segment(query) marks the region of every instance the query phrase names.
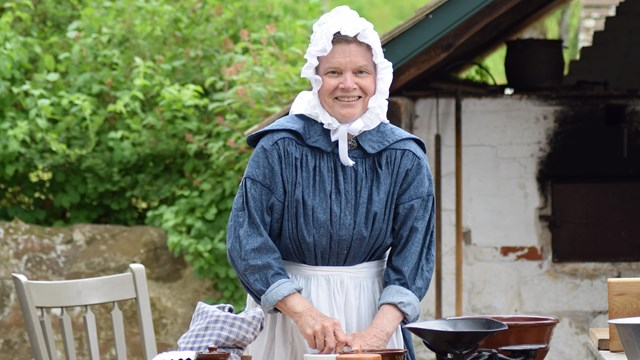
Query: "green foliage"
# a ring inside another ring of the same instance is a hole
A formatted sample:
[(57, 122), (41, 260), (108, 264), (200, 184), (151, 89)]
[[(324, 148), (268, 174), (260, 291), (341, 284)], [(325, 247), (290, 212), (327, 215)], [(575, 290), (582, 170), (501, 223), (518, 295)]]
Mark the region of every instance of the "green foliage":
[[(184, 255), (200, 275), (215, 279), (217, 299), (241, 305), (244, 296), (226, 260), (225, 241), (226, 225), (232, 201), (250, 152), (244, 142), (244, 131), (283, 106), (309, 84), (298, 76), (313, 17), (321, 11), (318, 3), (289, 5), (276, 1), (262, 3), (215, 1), (96, 1), (18, 0), (0, 6), (0, 209), (0, 219), (19, 218), (26, 222), (47, 225), (64, 225), (77, 223), (150, 224), (167, 230), (170, 249), (177, 255)], [(243, 15), (250, 14), (253, 21), (247, 21)]]
[[(169, 247), (176, 256), (184, 256), (200, 276), (214, 280), (214, 300), (242, 306), (244, 294), (227, 261), (225, 246), (226, 226), (233, 199), (250, 153), (244, 141), (244, 131), (285, 106), (309, 82), (299, 77), (312, 24), (328, 5), (327, 1), (260, 0), (246, 1), (206, 0), (98, 0), (12, 0), (0, 4), (0, 220), (18, 218), (29, 223), (59, 227), (77, 223), (146, 224), (163, 228), (168, 233)], [(350, 5), (372, 20), (380, 33), (395, 25), (428, 1), (412, 0), (379, 15), (379, 22), (369, 10), (384, 7), (381, 0), (374, 7), (355, 0)]]
[(373, 23), (376, 31), (381, 35), (390, 30), (394, 27), (412, 17), (417, 10), (435, 1), (433, 0), (411, 0), (395, 1), (391, 2), (387, 0), (323, 0), (323, 12), (328, 11), (337, 6), (345, 4), (356, 10), (359, 14)]

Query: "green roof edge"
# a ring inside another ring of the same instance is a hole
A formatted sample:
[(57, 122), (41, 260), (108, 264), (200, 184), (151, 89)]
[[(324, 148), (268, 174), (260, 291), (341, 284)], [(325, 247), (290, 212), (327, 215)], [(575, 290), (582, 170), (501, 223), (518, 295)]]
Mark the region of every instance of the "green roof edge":
[(494, 0), (448, 0), (427, 14), (418, 22), (388, 42), (382, 47), (385, 54), (385, 58), (390, 61), (395, 69), (403, 65), (420, 52), (474, 14)]

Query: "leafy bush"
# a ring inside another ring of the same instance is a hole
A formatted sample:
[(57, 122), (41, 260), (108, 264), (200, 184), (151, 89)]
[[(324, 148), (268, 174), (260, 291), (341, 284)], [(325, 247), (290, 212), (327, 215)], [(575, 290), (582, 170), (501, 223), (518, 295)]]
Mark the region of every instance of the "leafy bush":
[(54, 226), (78, 223), (149, 224), (166, 229), (170, 248), (176, 255), (184, 255), (200, 275), (215, 279), (216, 299), (241, 305), (245, 297), (227, 261), (224, 240), (230, 207), (250, 152), (244, 142), (244, 131), (282, 107), (309, 84), (299, 75), (312, 21), (321, 12), (318, 2), (285, 4), (280, 1), (233, 2), (213, 0), (201, 1), (140, 0), (98, 1), (17, 0), (0, 5), (0, 191), (0, 219), (19, 218), (26, 222)]
[[(215, 300), (242, 305), (244, 294), (226, 259), (225, 234), (231, 205), (250, 152), (244, 142), (244, 131), (281, 108), (309, 83), (299, 75), (312, 24), (319, 15), (342, 2), (335, 1), (257, 0), (238, 1), (210, 0), (98, 0), (12, 0), (0, 5), (0, 220), (20, 219), (28, 223), (57, 226), (79, 223), (148, 224), (166, 229), (170, 249), (190, 262), (199, 275), (215, 280)], [(354, 0), (346, 2), (373, 21), (379, 31), (388, 30), (428, 0), (410, 0), (389, 9), (384, 0)]]

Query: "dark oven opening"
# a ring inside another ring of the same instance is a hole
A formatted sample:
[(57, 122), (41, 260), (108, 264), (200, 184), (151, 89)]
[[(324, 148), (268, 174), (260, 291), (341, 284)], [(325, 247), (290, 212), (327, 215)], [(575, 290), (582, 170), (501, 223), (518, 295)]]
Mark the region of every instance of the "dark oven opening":
[(635, 99), (620, 99), (610, 100), (588, 99), (563, 104), (562, 110), (556, 113), (556, 128), (549, 140), (549, 152), (541, 162), (539, 180), (541, 188), (550, 190), (545, 195), (552, 207), (548, 225), (551, 232), (553, 260), (559, 262), (601, 262), (640, 261), (640, 117), (636, 108), (638, 104)]

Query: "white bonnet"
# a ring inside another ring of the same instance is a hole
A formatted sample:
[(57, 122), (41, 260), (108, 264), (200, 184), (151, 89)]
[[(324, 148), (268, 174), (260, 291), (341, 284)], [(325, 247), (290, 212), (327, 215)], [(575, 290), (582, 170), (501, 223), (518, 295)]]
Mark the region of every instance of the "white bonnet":
[[(347, 6), (340, 6), (321, 16), (313, 26), (313, 32), (310, 38), (310, 43), (305, 55), (306, 63), (301, 70), (301, 76), (310, 80), (312, 87), (312, 91), (304, 91), (298, 94), (292, 105), (290, 114), (304, 114), (324, 124), (325, 128), (330, 129), (333, 142), (345, 137), (344, 145), (346, 149), (346, 134), (357, 135), (364, 131), (372, 129), (383, 122), (388, 122), (386, 117), (388, 104), (387, 100), (393, 75), (392, 64), (384, 58), (380, 37), (374, 29), (372, 24)], [(326, 112), (320, 103), (318, 96), (318, 91), (322, 84), (322, 78), (315, 73), (318, 63), (318, 57), (327, 55), (332, 48), (333, 35), (338, 32), (347, 36), (357, 36), (358, 40), (369, 45), (372, 50), (373, 60), (376, 66), (376, 92), (369, 100), (367, 111), (359, 118), (348, 124), (342, 124)], [(346, 157), (346, 150), (341, 152), (341, 159), (344, 165), (351, 165), (354, 163)], [(339, 148), (343, 145), (339, 140)]]

